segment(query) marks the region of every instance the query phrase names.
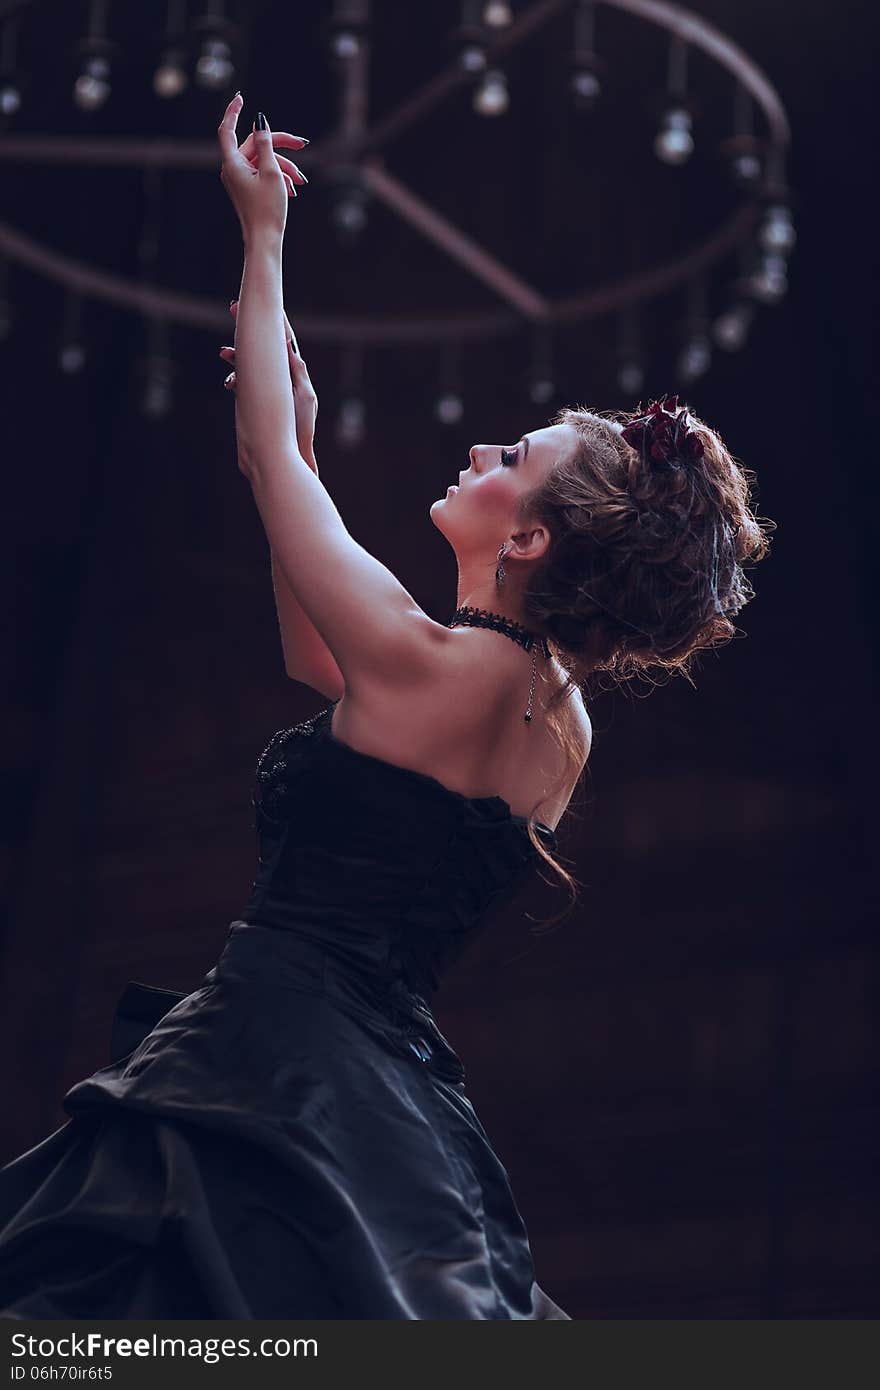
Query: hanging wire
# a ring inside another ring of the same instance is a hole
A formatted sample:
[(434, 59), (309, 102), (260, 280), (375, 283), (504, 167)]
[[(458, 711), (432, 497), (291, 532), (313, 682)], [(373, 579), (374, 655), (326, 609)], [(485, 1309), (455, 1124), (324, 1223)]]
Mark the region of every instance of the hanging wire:
[(96, 111), (105, 105), (111, 91), (111, 55), (115, 48), (107, 39), (107, 28), (109, 0), (90, 0), (88, 12), (86, 36), (78, 46), (81, 56), (81, 63), (73, 90), (74, 103), (83, 111)]
[(170, 357), (168, 324), (164, 319), (151, 317), (146, 322), (146, 357), (143, 365), (145, 378), (141, 398), (141, 410), (146, 417), (155, 420), (166, 417), (170, 412), (173, 402), (173, 364)]
[(87, 39), (91, 41), (106, 38), (107, 23), (110, 0), (89, 0), (89, 5), (87, 27)]
[(65, 375), (76, 375), (86, 366), (87, 354), (83, 332), (83, 298), (79, 291), (69, 288), (65, 295), (58, 360), (59, 367)]
[(440, 423), (446, 425), (454, 425), (460, 422), (464, 413), (464, 403), (462, 394), (460, 345), (453, 341), (442, 345), (438, 392), (435, 402), (435, 415)]
[(338, 443), (345, 448), (355, 447), (361, 443), (365, 435), (366, 413), (363, 391), (363, 373), (364, 369), (363, 348), (358, 344), (349, 344), (342, 350), (340, 366), (340, 404), (336, 421), (335, 436)]
[(711, 362), (711, 342), (708, 332), (708, 277), (702, 271), (692, 279), (687, 288), (686, 342), (678, 360), (677, 369), (679, 377), (684, 383), (690, 383), (705, 374)]
[(187, 5), (187, 0), (168, 0), (163, 40), (163, 50), (153, 77), (153, 87), (156, 95), (164, 99), (171, 99), (181, 94), (188, 86), (188, 75), (186, 65), (186, 54), (184, 41)]
[[(141, 364), (144, 382), (140, 406), (147, 417), (156, 420), (163, 418), (171, 411), (174, 368), (169, 349), (169, 327), (165, 318), (150, 315), (145, 324), (146, 354)], [(137, 249), (138, 275), (142, 283), (149, 284), (154, 280), (159, 257), (163, 193), (161, 169), (149, 165), (143, 173), (143, 189), (144, 209)]]
[(618, 320), (618, 355), (619, 363), (617, 377), (618, 386), (625, 395), (635, 398), (639, 397), (644, 387), (644, 367), (638, 304), (628, 304), (621, 310)]
[(750, 242), (743, 242), (737, 249), (736, 260), (737, 268), (733, 281), (728, 287), (728, 305), (717, 317), (712, 324), (712, 337), (717, 346), (727, 352), (737, 351), (745, 345), (750, 327), (756, 312), (756, 306), (749, 296), (749, 281), (754, 259), (754, 248)]
[(672, 34), (670, 41), (667, 72), (667, 87), (669, 95), (677, 102), (685, 102), (687, 94), (687, 80), (688, 46), (685, 40), (679, 34)]
[(17, 113), (22, 103), (22, 83), (17, 71), (21, 15), (17, 14), (5, 19), (0, 32), (0, 115), (8, 117)]
[(532, 341), (532, 354), (528, 385), (528, 392), (531, 400), (536, 404), (548, 405), (557, 395), (557, 387), (554, 363), (554, 352), (553, 331), (550, 324), (538, 323), (533, 326)]
[(203, 0), (204, 8), (202, 15), (194, 24), (195, 30), (203, 35), (196, 64), (195, 75), (197, 85), (212, 92), (230, 86), (235, 76), (235, 67), (232, 48), (233, 26), (229, 23), (225, 0)]
[(602, 92), (598, 74), (599, 63), (595, 50), (596, 0), (576, 0), (573, 18), (573, 34), (571, 58), (572, 72), (570, 81), (572, 95), (577, 107), (583, 110), (591, 110)]

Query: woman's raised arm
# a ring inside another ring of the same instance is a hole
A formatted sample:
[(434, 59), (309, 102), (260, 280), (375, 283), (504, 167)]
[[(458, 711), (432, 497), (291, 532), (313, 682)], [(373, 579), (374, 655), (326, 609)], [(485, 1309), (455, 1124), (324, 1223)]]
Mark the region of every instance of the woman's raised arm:
[(428, 677), (436, 669), (437, 648), (451, 637), (445, 625), (434, 623), (392, 573), (350, 535), (332, 499), (299, 451), (283, 321), (281, 255), (289, 195), (265, 119), (259, 116), (253, 133), (257, 167), (253, 169), (238, 147), (236, 127), (242, 99), (238, 93), (226, 110), (218, 132), (222, 157), (221, 178), (239, 217), (246, 254), (236, 325), (236, 398), (249, 450), (251, 487), (271, 546), (292, 592), (331, 650), (344, 679), (347, 694), (361, 686), (411, 685), (415, 676)]
[[(291, 678), (306, 684), (332, 700), (340, 699), (344, 692), (344, 680), (330, 649), (295, 597), (274, 552), (270, 546), (271, 574), (286, 674)], [(318, 469), (314, 448), (314, 434), (318, 403), (305, 363), (296, 348), (292, 327), (285, 314), (284, 319), (296, 419), (297, 440), (301, 455), (317, 476)], [(236, 405), (237, 440), (240, 470), (247, 476), (249, 468), (247, 446)], [(233, 367), (224, 384), (232, 393), (236, 390), (235, 347), (226, 346), (220, 349), (220, 356)], [(238, 301), (231, 301), (230, 310), (235, 319)]]

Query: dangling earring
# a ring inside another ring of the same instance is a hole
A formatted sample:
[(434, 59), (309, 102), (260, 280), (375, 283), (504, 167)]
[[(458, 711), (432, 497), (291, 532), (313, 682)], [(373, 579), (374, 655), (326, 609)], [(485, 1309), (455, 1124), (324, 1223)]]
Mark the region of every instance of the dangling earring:
[(497, 558), (499, 563), (496, 568), (495, 575), (497, 588), (501, 588), (507, 575), (503, 564), (503, 559), (506, 558), (507, 551), (503, 542), (499, 549)]

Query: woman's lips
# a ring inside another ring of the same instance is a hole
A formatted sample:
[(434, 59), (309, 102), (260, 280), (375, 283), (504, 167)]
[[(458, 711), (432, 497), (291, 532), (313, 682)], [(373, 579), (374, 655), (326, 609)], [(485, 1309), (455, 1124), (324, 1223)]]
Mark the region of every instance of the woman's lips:
[(446, 492), (457, 493), (459, 489), (457, 485), (450, 485)]

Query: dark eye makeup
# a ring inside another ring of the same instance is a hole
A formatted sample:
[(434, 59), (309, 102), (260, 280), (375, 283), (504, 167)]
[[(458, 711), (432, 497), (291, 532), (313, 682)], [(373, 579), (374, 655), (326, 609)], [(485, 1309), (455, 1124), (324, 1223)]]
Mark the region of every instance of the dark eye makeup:
[(500, 461), (503, 466), (513, 466), (517, 461), (517, 448), (509, 449), (502, 448), (500, 452)]

